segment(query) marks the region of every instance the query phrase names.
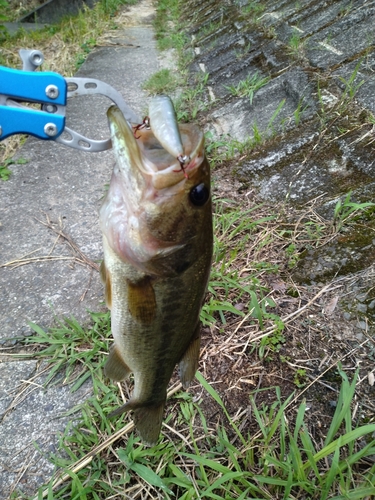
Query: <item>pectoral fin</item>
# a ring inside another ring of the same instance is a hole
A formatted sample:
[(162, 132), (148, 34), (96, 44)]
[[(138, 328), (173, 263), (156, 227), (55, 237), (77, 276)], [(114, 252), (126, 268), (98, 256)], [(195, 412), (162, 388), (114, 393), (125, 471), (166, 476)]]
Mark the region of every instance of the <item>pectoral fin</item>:
[(105, 375), (110, 378), (116, 381), (120, 381), (126, 379), (130, 375), (131, 371), (122, 358), (118, 352), (116, 346), (113, 346), (110, 351), (109, 356), (104, 368)]
[(112, 303), (112, 295), (111, 280), (111, 276), (105, 265), (104, 259), (101, 263), (100, 268), (100, 274), (103, 284), (104, 282), (105, 288), (105, 302), (108, 308), (111, 309)]
[(199, 355), (200, 347), (200, 323), (199, 323), (194, 333), (193, 339), (189, 345), (186, 351), (181, 359), (179, 363), (179, 374), (181, 382), (184, 388), (188, 388), (193, 379), (198, 368)]
[(156, 302), (155, 293), (153, 287), (152, 280), (149, 276), (145, 276), (142, 280), (134, 284), (130, 282), (128, 284), (128, 305), (129, 311), (133, 318), (140, 322), (148, 325), (151, 324), (156, 314)]

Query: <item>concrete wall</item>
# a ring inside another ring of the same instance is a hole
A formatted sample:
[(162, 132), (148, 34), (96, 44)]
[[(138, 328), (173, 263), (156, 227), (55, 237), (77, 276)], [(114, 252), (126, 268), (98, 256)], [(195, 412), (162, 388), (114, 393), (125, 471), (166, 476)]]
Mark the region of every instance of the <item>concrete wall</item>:
[(65, 15), (75, 15), (86, 5), (91, 8), (93, 7), (97, 0), (50, 0), (48, 1), (19, 20), (21, 22), (33, 23), (34, 22), (51, 24), (59, 22)]

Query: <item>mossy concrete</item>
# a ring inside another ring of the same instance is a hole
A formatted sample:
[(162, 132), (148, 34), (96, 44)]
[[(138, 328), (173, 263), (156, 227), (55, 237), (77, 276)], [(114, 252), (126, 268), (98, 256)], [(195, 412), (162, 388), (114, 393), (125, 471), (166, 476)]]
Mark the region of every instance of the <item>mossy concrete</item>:
[[(374, 147), (374, 120), (371, 116), (375, 109), (374, 42), (375, 0), (345, 0), (341, 2), (321, 0), (278, 0), (221, 2), (190, 0), (185, 7), (184, 16), (191, 39), (191, 47), (194, 55), (190, 70), (196, 73), (209, 72), (207, 83), (205, 126), (212, 136), (220, 143), (233, 141), (248, 142), (256, 138), (259, 145), (249, 154), (238, 154), (238, 163), (233, 168), (233, 173), (240, 181), (244, 189), (253, 189), (259, 199), (269, 202), (284, 202), (302, 205), (319, 198), (323, 207), (316, 209), (331, 219), (333, 213), (332, 204), (352, 190), (352, 201), (373, 201), (375, 176)], [(358, 255), (351, 259), (353, 266), (340, 264), (341, 255), (355, 252), (352, 245), (347, 249), (345, 240), (340, 240), (334, 250), (337, 255), (337, 267), (343, 272), (357, 271), (371, 264), (375, 257), (370, 247), (365, 258), (360, 257), (362, 246), (358, 241)], [(237, 86), (240, 81), (256, 74), (261, 78), (269, 78), (268, 83), (255, 93), (251, 103), (249, 98), (234, 96), (228, 88)], [(304, 272), (307, 279), (328, 279), (331, 274), (317, 272), (319, 266), (309, 273), (301, 262), (301, 271), (297, 275), (302, 282)], [(324, 260), (325, 247), (315, 252), (309, 261)]]

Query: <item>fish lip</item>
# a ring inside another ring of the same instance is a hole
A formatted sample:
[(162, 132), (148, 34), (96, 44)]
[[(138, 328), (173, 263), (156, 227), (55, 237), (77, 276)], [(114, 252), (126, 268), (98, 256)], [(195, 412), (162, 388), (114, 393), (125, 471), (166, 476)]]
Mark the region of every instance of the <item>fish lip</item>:
[(120, 110), (116, 106), (112, 106), (108, 109), (107, 114), (108, 120), (111, 133), (112, 145), (114, 152), (119, 164), (122, 166), (121, 170), (134, 170), (135, 168), (140, 171), (150, 172), (154, 172), (153, 165), (149, 162), (145, 162), (131, 126), (126, 120)]
[(184, 143), (185, 155), (188, 159), (187, 163), (182, 168), (179, 160), (166, 151), (156, 138), (152, 131), (146, 128), (140, 129), (136, 129), (128, 124), (120, 110), (115, 106), (111, 106), (107, 112), (112, 138), (112, 145), (117, 157), (124, 157), (128, 159), (126, 168), (134, 172), (137, 171), (145, 177), (163, 177), (170, 176), (174, 179), (168, 185), (174, 184), (180, 182), (185, 177), (185, 173), (195, 170), (203, 160), (204, 154), (204, 136), (199, 128), (191, 124), (182, 124), (178, 126)]

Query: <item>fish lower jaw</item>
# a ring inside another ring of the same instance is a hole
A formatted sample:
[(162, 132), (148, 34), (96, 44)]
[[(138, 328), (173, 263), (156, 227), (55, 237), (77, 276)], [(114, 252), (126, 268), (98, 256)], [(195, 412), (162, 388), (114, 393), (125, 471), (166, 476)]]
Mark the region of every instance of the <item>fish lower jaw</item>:
[[(162, 261), (186, 246), (185, 244), (181, 244), (166, 246), (164, 246), (157, 241), (141, 242), (135, 246), (130, 245), (120, 246), (115, 245), (112, 249), (114, 253), (121, 262), (119, 262), (128, 264), (140, 272), (147, 275), (163, 275), (163, 269)], [(155, 262), (159, 262), (160, 273), (155, 273)]]

